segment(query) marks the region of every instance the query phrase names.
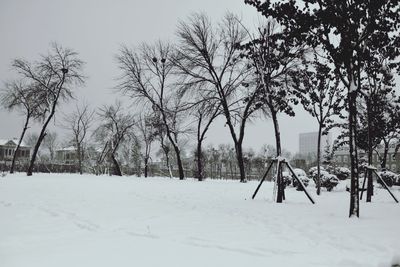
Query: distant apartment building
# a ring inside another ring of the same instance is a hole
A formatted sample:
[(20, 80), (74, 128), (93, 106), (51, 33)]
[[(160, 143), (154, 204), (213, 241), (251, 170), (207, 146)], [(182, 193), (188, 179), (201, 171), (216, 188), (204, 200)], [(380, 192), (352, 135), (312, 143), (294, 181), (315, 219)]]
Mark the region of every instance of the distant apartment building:
[[(317, 154), (318, 132), (311, 132), (307, 133), (300, 133), (299, 136), (299, 154), (303, 156), (312, 156)], [(327, 135), (323, 135), (321, 139), (321, 150), (322, 154), (324, 154), (324, 150), (326, 146), (331, 145), (331, 135), (329, 134)]]
[[(395, 144), (390, 144), (386, 164), (386, 168), (394, 172), (400, 172), (400, 151), (395, 154)], [(338, 148), (334, 155), (334, 160), (337, 165), (345, 167), (350, 167), (350, 157), (349, 148), (346, 146)], [(381, 160), (378, 153), (374, 152), (372, 158), (372, 165), (380, 169), (381, 165)], [(361, 150), (358, 150), (359, 159), (366, 159), (367, 156), (365, 152)], [(379, 154), (382, 155), (383, 153), (383, 147), (378, 147)]]

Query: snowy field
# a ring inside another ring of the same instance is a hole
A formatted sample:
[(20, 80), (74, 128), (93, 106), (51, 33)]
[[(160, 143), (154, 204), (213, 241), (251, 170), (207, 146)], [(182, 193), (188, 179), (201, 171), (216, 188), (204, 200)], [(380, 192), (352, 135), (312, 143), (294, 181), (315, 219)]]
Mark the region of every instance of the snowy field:
[[(256, 200), (250, 200), (257, 183), (253, 182), (242, 184), (236, 181), (225, 181), (207, 180), (201, 183), (191, 179), (182, 181), (166, 178), (150, 178), (37, 174), (27, 178), (23, 173), (0, 178), (0, 267), (16, 267), (127, 266), (188, 266), (226, 266), (230, 267), (257, 266), (391, 266), (393, 259), (400, 256), (400, 205), (395, 203), (385, 191), (378, 189), (372, 203), (362, 202), (360, 219), (348, 219), (349, 196), (343, 185), (330, 194), (324, 191), (318, 198), (312, 188), (312, 195), (318, 204), (312, 205), (303, 193), (290, 188), (286, 193), (287, 201), (283, 204), (272, 203), (272, 183), (265, 183), (259, 193)], [(400, 198), (400, 192), (397, 188), (394, 192)]]

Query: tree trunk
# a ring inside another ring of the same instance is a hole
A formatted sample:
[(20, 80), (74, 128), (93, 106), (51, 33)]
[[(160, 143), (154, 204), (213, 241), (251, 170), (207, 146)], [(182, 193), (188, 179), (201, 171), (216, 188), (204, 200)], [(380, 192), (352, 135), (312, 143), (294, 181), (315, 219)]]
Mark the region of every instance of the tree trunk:
[(146, 155), (144, 159), (144, 177), (147, 178), (148, 176), (148, 165), (149, 157)]
[(111, 154), (111, 158), (114, 166), (113, 170), (114, 168), (114, 175), (118, 176), (122, 176), (122, 174), (118, 161), (116, 159), (114, 154)]
[[(369, 99), (367, 99), (367, 112), (368, 142), (368, 165), (372, 167), (373, 145), (372, 143), (373, 137), (372, 125), (371, 120), (371, 104)], [(372, 197), (373, 193), (373, 186), (372, 171), (368, 168), (366, 173), (367, 175), (367, 186), (367, 196), (366, 200), (367, 202), (371, 202)]]
[(181, 159), (180, 151), (178, 147), (177, 146), (173, 144), (174, 149), (176, 154), (177, 160), (178, 169), (179, 175), (179, 179), (182, 180), (184, 179), (184, 171)]
[(28, 111), (28, 114), (27, 114), (23, 130), (20, 137), (17, 145), (14, 152), (11, 166), (10, 171), (11, 174), (14, 173), (15, 165), (17, 155), (17, 151), (18, 152), (23, 139), (27, 129), (28, 129), (28, 126), (30, 118), (30, 114)]
[(83, 173), (82, 166), (82, 157), (81, 146), (79, 142), (77, 142), (77, 150), (78, 162), (78, 166), (80, 175), (84, 174)]
[(320, 122), (319, 127), (317, 145), (317, 195), (320, 195), (321, 189), (321, 179), (320, 174), (321, 156), (321, 145), (322, 129), (322, 125)]
[(389, 142), (384, 141), (384, 149), (383, 158), (381, 163), (381, 167), (382, 171), (384, 171), (388, 168), (386, 168), (387, 162), (387, 157), (389, 149)]
[[(274, 108), (270, 107), (271, 114), (274, 126), (275, 139), (276, 143), (276, 153), (277, 157), (281, 157), (281, 143), (279, 125), (277, 118), (277, 112), (275, 112)], [(281, 203), (284, 199), (285, 192), (284, 191), (284, 183), (282, 175), (282, 170), (280, 164), (279, 160), (277, 165), (281, 168), (277, 168), (278, 171), (276, 175), (277, 183), (277, 203)]]
[(37, 155), (39, 148), (43, 140), (46, 135), (45, 131), (45, 127), (43, 127), (34, 148), (30, 162), (30, 164), (27, 171), (27, 176), (32, 176), (33, 172), (33, 170)]
[(350, 199), (349, 217), (355, 216), (359, 217), (359, 191), (358, 168), (358, 159), (356, 143), (356, 129), (357, 111), (356, 102), (357, 94), (355, 81), (353, 79), (349, 79), (349, 83), (350, 85), (348, 94), (349, 110), (349, 144), (350, 156), (351, 176)]
[(202, 152), (202, 140), (198, 140), (197, 147), (197, 175), (198, 181), (203, 181), (203, 175)]
[(246, 182), (246, 178), (244, 162), (243, 156), (242, 145), (241, 143), (236, 143), (235, 145), (236, 155), (238, 163), (240, 178), (240, 182), (244, 183)]

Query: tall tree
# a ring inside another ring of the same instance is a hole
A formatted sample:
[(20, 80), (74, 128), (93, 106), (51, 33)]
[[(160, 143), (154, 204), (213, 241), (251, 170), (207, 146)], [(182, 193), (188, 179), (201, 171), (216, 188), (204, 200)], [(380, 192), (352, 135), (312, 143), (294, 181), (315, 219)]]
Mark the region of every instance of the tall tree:
[[(278, 119), (278, 114), (285, 113), (290, 116), (294, 116), (294, 111), (291, 104), (297, 104), (297, 100), (293, 92), (293, 78), (298, 71), (304, 57), (306, 51), (304, 46), (294, 44), (283, 34), (277, 30), (277, 26), (275, 20), (268, 20), (266, 25), (258, 28), (257, 36), (254, 36), (251, 41), (240, 46), (243, 50), (243, 56), (251, 60), (254, 71), (256, 86), (261, 89), (255, 99), (256, 103), (261, 106), (266, 113), (271, 117), (273, 122), (276, 146), (276, 157), (282, 156), (281, 137)], [(277, 173), (277, 202), (280, 203), (284, 198), (284, 186), (281, 172)]]
[(24, 125), (21, 133), (16, 147), (14, 151), (11, 165), (10, 169), (10, 173), (14, 173), (15, 166), (18, 152), (27, 130), (28, 130), (31, 119), (39, 119), (41, 114), (40, 109), (40, 104), (36, 98), (37, 92), (37, 88), (31, 86), (27, 84), (22, 81), (15, 81), (8, 83), (6, 83), (5, 88), (0, 94), (0, 102), (3, 107), (10, 111), (15, 109), (22, 113), (25, 116)]
[(148, 178), (148, 172), (149, 164), (151, 153), (151, 147), (156, 137), (156, 133), (157, 133), (156, 129), (153, 127), (153, 123), (154, 117), (148, 113), (144, 113), (140, 115), (140, 120), (139, 118), (138, 125), (139, 133), (144, 144), (144, 152), (143, 156), (144, 164), (144, 176)]
[(119, 163), (117, 157), (118, 150), (123, 142), (126, 141), (135, 123), (133, 116), (124, 113), (121, 102), (117, 102), (113, 105), (106, 105), (99, 109), (98, 115), (101, 123), (95, 132), (96, 139), (103, 144), (103, 149), (104, 155), (101, 160), (105, 160), (108, 156), (113, 165), (113, 174), (118, 176), (122, 176), (121, 168)]
[(38, 103), (40, 103), (43, 118), (43, 123), (35, 145), (27, 172), (28, 177), (32, 175), (35, 162), (39, 148), (43, 140), (47, 133), (47, 127), (54, 116), (57, 108), (62, 101), (67, 101), (71, 99), (73, 94), (72, 87), (84, 84), (84, 78), (82, 72), (83, 62), (78, 58), (78, 54), (74, 51), (68, 48), (64, 48), (57, 44), (53, 44), (50, 51), (47, 55), (41, 56), (40, 60), (33, 63), (23, 59), (18, 59), (14, 60), (12, 65), (22, 79), (25, 79), (32, 87), (39, 89), (36, 96)]
[(196, 162), (196, 175), (198, 180), (201, 181), (204, 179), (204, 166), (205, 162), (203, 150), (203, 142), (210, 127), (212, 123), (217, 117), (220, 113), (220, 108), (218, 104), (211, 100), (207, 100), (205, 101), (200, 101), (198, 105), (193, 108), (193, 115), (196, 121), (196, 139), (197, 141), (195, 154)]
[(399, 46), (400, 38), (398, 34), (398, 28), (400, 21), (400, 0), (377, 1), (351, 0), (353, 1), (307, 0), (294, 1), (287, 0), (274, 3), (270, 0), (263, 2), (259, 0), (245, 0), (245, 2), (254, 6), (266, 17), (274, 17), (284, 28), (284, 32), (293, 42), (306, 43), (314, 47), (320, 46), (325, 52), (330, 62), (347, 90), (347, 97), (349, 109), (348, 123), (349, 127), (349, 145), (350, 151), (351, 173), (350, 203), (349, 216), (359, 216), (358, 175), (358, 158), (356, 146), (357, 97), (361, 89), (361, 75), (364, 65), (374, 57), (370, 50), (371, 45), (392, 51), (389, 58), (394, 59), (400, 54)]
[(339, 84), (339, 80), (336, 76), (326, 64), (319, 62), (316, 56), (313, 66), (315, 68), (304, 71), (295, 79), (297, 84), (296, 88), (297, 94), (304, 108), (312, 117), (316, 118), (318, 125), (317, 156), (317, 194), (320, 195), (321, 187), (320, 171), (321, 161), (321, 139), (323, 135), (328, 134), (328, 125), (334, 122), (332, 117), (336, 115), (340, 115), (343, 108), (342, 98), (344, 93)]
[(81, 106), (76, 106), (75, 111), (70, 114), (66, 116), (65, 121), (66, 125), (63, 126), (68, 129), (72, 136), (72, 141), (74, 146), (76, 150), (76, 157), (78, 161), (78, 169), (80, 174), (83, 174), (84, 145), (89, 129), (93, 121), (94, 117), (94, 111), (90, 110), (89, 105), (85, 104)]
[[(246, 33), (237, 17), (231, 14), (227, 14), (220, 23), (216, 26), (212, 24), (210, 19), (205, 14), (194, 14), (186, 20), (180, 22), (177, 31), (178, 43), (174, 59), (174, 63), (177, 67), (179, 74), (186, 78), (185, 85), (190, 89), (211, 90), (202, 95), (212, 96), (218, 101), (233, 140), (240, 173), (240, 181), (245, 183), (246, 179), (243, 155), (243, 143), (246, 124), (254, 112), (254, 102), (257, 90), (257, 87), (249, 85), (247, 81), (251, 72), (246, 66), (246, 61), (240, 58), (240, 50), (237, 44), (243, 42), (246, 38)], [(248, 100), (243, 103), (244, 98)]]
[(123, 47), (117, 57), (119, 67), (122, 72), (118, 88), (122, 93), (140, 101), (143, 101), (157, 113), (159, 114), (167, 137), (175, 152), (177, 160), (179, 175), (179, 179), (184, 179), (184, 171), (181, 157), (181, 153), (177, 138), (178, 129), (172, 129), (170, 125), (174, 125), (175, 119), (181, 107), (174, 106), (174, 100), (181, 98), (176, 92), (175, 88), (173, 71), (174, 65), (171, 60), (171, 46), (160, 41), (154, 45), (142, 44), (138, 49), (134, 50)]

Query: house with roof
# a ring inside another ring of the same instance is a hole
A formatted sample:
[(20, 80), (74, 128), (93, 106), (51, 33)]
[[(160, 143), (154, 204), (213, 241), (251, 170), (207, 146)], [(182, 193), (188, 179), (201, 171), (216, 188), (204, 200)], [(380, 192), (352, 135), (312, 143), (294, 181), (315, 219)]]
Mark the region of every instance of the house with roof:
[(55, 158), (58, 163), (65, 164), (72, 164), (76, 163), (77, 159), (77, 152), (75, 147), (73, 146), (69, 146), (71, 147), (67, 147), (59, 149), (55, 151)]
[[(18, 140), (14, 139), (0, 139), (0, 161), (5, 162), (12, 161), (13, 156), (18, 143)], [(19, 161), (29, 161), (30, 157), (30, 155), (31, 147), (27, 146), (24, 142), (22, 142), (16, 154), (16, 160)]]

